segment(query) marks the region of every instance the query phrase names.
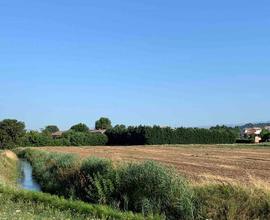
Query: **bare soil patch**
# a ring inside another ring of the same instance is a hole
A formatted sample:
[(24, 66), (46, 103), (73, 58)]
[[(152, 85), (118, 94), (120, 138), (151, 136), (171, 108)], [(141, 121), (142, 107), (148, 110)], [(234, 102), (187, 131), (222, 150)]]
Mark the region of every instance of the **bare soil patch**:
[(211, 180), (226, 182), (236, 181), (248, 184), (249, 182), (259, 180), (270, 184), (270, 148), (237, 148), (223, 147), (214, 145), (210, 146), (195, 145), (187, 146), (133, 146), (121, 147), (115, 146), (111, 147), (107, 146), (97, 147), (42, 147), (41, 149), (52, 152), (58, 152), (73, 153), (78, 155), (83, 158), (93, 156), (111, 159), (118, 162), (153, 160), (169, 166), (176, 167), (177, 171), (191, 180), (196, 182), (201, 181), (213, 181)]

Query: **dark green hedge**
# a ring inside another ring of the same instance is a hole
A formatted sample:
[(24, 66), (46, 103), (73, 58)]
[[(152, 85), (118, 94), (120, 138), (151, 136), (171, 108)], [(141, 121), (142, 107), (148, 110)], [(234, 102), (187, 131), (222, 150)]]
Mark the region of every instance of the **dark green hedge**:
[(237, 136), (235, 129), (221, 127), (208, 129), (198, 128), (178, 128), (174, 129), (169, 127), (164, 128), (157, 126), (150, 127), (146, 126), (130, 127), (127, 128), (123, 126), (115, 126), (115, 127), (106, 131), (106, 135), (108, 136), (108, 145), (142, 145), (149, 144), (147, 145), (164, 144), (226, 144), (235, 143)]

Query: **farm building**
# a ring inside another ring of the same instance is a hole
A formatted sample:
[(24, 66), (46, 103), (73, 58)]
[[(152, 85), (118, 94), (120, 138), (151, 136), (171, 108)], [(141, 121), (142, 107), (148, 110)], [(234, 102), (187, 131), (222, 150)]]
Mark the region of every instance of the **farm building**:
[(63, 134), (63, 132), (62, 131), (59, 131), (55, 132), (51, 134), (53, 138), (60, 138)]
[(261, 140), (260, 133), (261, 135), (262, 129), (263, 128), (258, 127), (254, 127), (252, 128), (246, 128), (244, 131), (245, 136), (249, 136), (248, 137), (252, 136), (256, 137), (254, 139), (255, 143), (259, 143)]

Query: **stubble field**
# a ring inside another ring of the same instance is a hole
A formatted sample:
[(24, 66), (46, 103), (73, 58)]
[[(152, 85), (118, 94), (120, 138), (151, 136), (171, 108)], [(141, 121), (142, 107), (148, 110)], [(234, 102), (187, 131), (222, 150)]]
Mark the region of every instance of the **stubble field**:
[(268, 184), (270, 183), (270, 148), (264, 147), (227, 146), (211, 145), (206, 146), (198, 145), (180, 145), (176, 146), (115, 146), (111, 147), (107, 146), (101, 147), (42, 147), (41, 149), (51, 152), (63, 152), (76, 154), (83, 158), (93, 156), (112, 159), (115, 162), (122, 162), (152, 160), (156, 161), (165, 165), (174, 167), (177, 171), (195, 183), (212, 181), (225, 182), (237, 182), (243, 184), (259, 183)]

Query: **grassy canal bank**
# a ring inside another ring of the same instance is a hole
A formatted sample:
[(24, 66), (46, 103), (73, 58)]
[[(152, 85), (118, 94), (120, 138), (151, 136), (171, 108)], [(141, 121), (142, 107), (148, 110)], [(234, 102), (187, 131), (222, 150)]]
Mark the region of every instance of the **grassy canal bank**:
[[(40, 192), (34, 192), (21, 189), (17, 182), (19, 174), (18, 163), (19, 161), (16, 155), (10, 151), (0, 151), (0, 205), (0, 219), (77, 219), (139, 219), (146, 219), (141, 215), (128, 212), (121, 212), (106, 206), (89, 204), (79, 201), (75, 201)], [(150, 217), (147, 219), (155, 219)]]

